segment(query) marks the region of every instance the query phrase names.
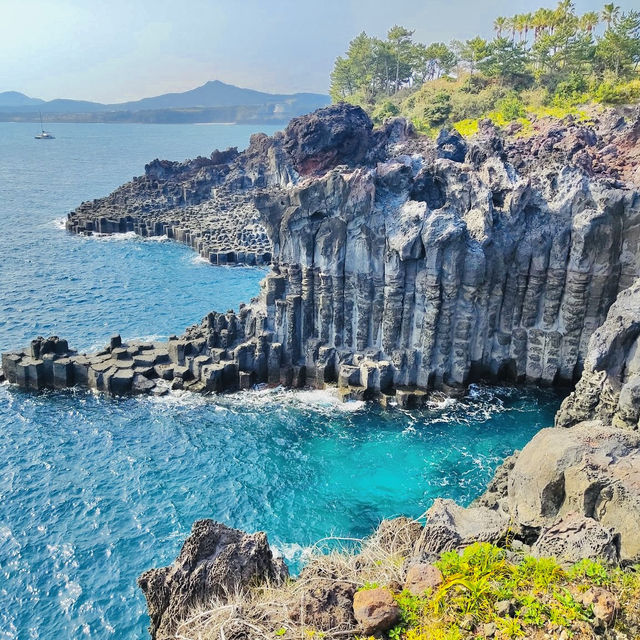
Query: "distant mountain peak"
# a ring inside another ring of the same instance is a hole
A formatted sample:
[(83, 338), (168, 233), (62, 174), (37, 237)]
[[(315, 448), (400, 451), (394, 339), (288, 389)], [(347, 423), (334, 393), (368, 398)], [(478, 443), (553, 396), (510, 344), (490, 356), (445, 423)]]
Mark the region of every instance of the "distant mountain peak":
[(0, 105), (13, 106), (26, 106), (45, 103), (43, 102), (45, 101), (38, 98), (32, 98), (20, 92), (14, 91), (6, 91), (4, 92), (0, 92)]
[[(0, 93), (0, 113), (13, 114), (36, 114), (40, 110), (45, 114), (93, 114), (109, 112), (128, 113), (128, 118), (139, 112), (156, 112), (170, 110), (186, 112), (190, 110), (217, 109), (226, 122), (246, 115), (246, 108), (250, 109), (252, 113), (270, 117), (277, 113), (296, 115), (308, 112), (329, 104), (330, 100), (328, 95), (311, 93), (275, 94), (240, 87), (214, 79), (206, 82), (201, 86), (182, 92), (167, 93), (134, 101), (108, 104), (78, 100), (59, 99), (48, 101), (32, 98), (15, 91)], [(223, 109), (227, 110), (226, 115), (221, 114)]]

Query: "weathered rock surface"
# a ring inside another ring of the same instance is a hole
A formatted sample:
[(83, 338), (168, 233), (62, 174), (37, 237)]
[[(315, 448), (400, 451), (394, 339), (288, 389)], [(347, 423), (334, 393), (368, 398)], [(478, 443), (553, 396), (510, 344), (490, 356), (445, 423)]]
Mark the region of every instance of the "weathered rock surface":
[(474, 541), (498, 542), (509, 533), (532, 545), (533, 552), (542, 555), (555, 555), (567, 562), (574, 562), (585, 557), (632, 563), (640, 560), (640, 538), (637, 533), (640, 522), (640, 433), (605, 425), (599, 421), (588, 421), (569, 428), (548, 428), (538, 432), (519, 454), (509, 459), (497, 473), (487, 492), (471, 506), (465, 509), (448, 500), (436, 500), (427, 515), (427, 523), (415, 550), (416, 555), (463, 547)]
[(606, 321), (595, 331), (591, 338), (583, 374), (574, 391), (564, 402), (556, 417), (556, 426), (567, 427), (586, 419), (597, 418), (616, 427), (638, 430), (640, 423), (640, 279), (621, 293), (609, 311)]
[[(637, 524), (640, 520), (640, 434), (610, 427), (594, 421), (582, 423), (570, 429), (553, 428), (541, 430), (527, 445), (519, 456), (509, 477), (507, 496), (510, 514), (523, 527), (540, 528), (559, 516), (574, 512), (598, 520), (604, 525), (625, 532), (622, 543), (623, 548), (637, 538)], [(621, 519), (623, 512), (627, 512), (628, 519)]]
[(532, 548), (533, 554), (539, 557), (553, 557), (563, 563), (571, 565), (585, 558), (598, 559), (607, 563), (616, 563), (618, 559), (618, 535), (603, 526), (594, 519), (574, 514), (570, 514), (565, 517), (559, 519), (549, 527), (544, 529)]
[(434, 590), (443, 583), (443, 577), (441, 571), (435, 566), (431, 564), (420, 563), (416, 563), (409, 566), (406, 576), (404, 588), (414, 595), (419, 596), (423, 595), (426, 590)]
[(582, 603), (586, 606), (591, 606), (595, 617), (605, 625), (610, 625), (612, 624), (619, 609), (619, 604), (616, 598), (612, 593), (601, 587), (593, 587), (585, 592), (582, 597)]
[(496, 544), (504, 540), (510, 523), (508, 516), (501, 511), (481, 506), (472, 506), (464, 508), (457, 504), (453, 500), (437, 498), (426, 514), (427, 521), (420, 538), (417, 542), (413, 552), (417, 556), (428, 556), (440, 553), (444, 551), (465, 547), (476, 542), (488, 542)]
[[(414, 136), (406, 122), (397, 119), (374, 131), (367, 116), (357, 107), (337, 105), (294, 120), (285, 131), (270, 138), (256, 134), (246, 152), (215, 152), (211, 158), (180, 164), (155, 161), (146, 167), (146, 175), (99, 202), (83, 206), (69, 218), (69, 228), (110, 232), (132, 229), (144, 234), (170, 233), (195, 247), (215, 262), (232, 259), (214, 242), (206, 211), (212, 209), (263, 226), (270, 248), (261, 255), (274, 265), (257, 300), (237, 313), (212, 313), (170, 346), (171, 362), (189, 370), (182, 382), (188, 388), (213, 391), (248, 387), (257, 382), (318, 386), (337, 382), (344, 399), (376, 399), (409, 407), (421, 405), (429, 389), (449, 390), (479, 378), (546, 384), (575, 381), (582, 371), (590, 337), (603, 322), (616, 296), (639, 276), (640, 196), (627, 172), (607, 167), (605, 154), (596, 169), (584, 159), (625, 138), (624, 154), (632, 154), (639, 113), (612, 124), (606, 118), (588, 124), (569, 121), (541, 130), (531, 140), (505, 139), (490, 125), (484, 124), (471, 142), (445, 131), (436, 142)], [(14, 354), (6, 358), (5, 377), (22, 385), (24, 378), (10, 373), (24, 355)], [(234, 260), (245, 258), (252, 242), (233, 244)], [(110, 208), (121, 213), (115, 227), (103, 213)]]
[(151, 623), (149, 630), (153, 639), (158, 640), (173, 638), (177, 624), (191, 613), (193, 609), (209, 600), (216, 599), (223, 601), (249, 586), (268, 580), (278, 584), (288, 576), (288, 570), (282, 560), (274, 558), (264, 533), (248, 534), (210, 520), (202, 520), (194, 523), (191, 534), (186, 540), (178, 557), (171, 566), (145, 571), (137, 581), (146, 598)]
[[(353, 628), (355, 621), (353, 610), (353, 601), (356, 588), (352, 583), (327, 578), (310, 580), (305, 588), (302, 596), (298, 595), (294, 602), (288, 606), (289, 617), (292, 621), (309, 626), (321, 632), (336, 631)], [(303, 575), (300, 580), (305, 580)]]

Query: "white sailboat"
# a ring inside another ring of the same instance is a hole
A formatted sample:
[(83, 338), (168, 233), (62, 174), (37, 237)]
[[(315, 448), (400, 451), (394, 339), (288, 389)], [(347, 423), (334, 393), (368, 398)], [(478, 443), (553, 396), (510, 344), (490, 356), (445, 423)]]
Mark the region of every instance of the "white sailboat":
[(41, 133), (36, 135), (35, 134), (35, 139), (55, 139), (55, 136), (54, 136), (50, 133), (44, 130), (43, 126), (42, 115), (40, 111), (41, 131)]

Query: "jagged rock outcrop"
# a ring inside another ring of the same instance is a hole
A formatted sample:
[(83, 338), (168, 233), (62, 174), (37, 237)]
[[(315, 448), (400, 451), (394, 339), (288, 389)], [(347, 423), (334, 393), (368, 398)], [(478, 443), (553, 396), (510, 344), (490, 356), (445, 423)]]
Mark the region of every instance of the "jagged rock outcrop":
[(198, 606), (216, 600), (223, 602), (250, 586), (267, 581), (278, 584), (289, 575), (283, 560), (274, 558), (264, 533), (247, 534), (211, 520), (202, 520), (194, 523), (191, 533), (184, 543), (179, 555), (172, 565), (158, 569), (150, 569), (139, 576), (138, 583), (146, 598), (151, 623), (149, 630), (153, 640), (162, 640), (175, 637), (176, 627)]
[(597, 418), (616, 427), (638, 430), (640, 423), (640, 279), (621, 293), (609, 311), (606, 321), (592, 334), (583, 374), (574, 391), (563, 403), (556, 417), (556, 426), (567, 427), (586, 419)]
[(510, 458), (496, 473), (497, 482), (491, 483), (487, 492), (466, 510), (451, 501), (436, 500), (428, 515), (419, 550), (422, 554), (427, 539), (430, 545), (426, 550), (432, 552), (463, 547), (475, 541), (501, 542), (509, 533), (532, 545), (535, 552), (561, 556), (571, 563), (582, 557), (603, 558), (630, 563), (640, 561), (640, 539), (637, 532), (640, 521), (640, 433), (613, 427), (595, 420), (581, 423), (570, 428), (548, 428), (538, 432), (518, 455)]
[[(139, 212), (147, 233), (167, 232), (179, 210), (183, 239), (221, 262), (204, 240), (208, 223), (202, 217), (207, 207), (236, 212), (246, 205), (269, 239), (272, 267), (258, 300), (235, 313), (213, 313), (185, 333), (170, 349), (171, 363), (191, 373), (174, 384), (196, 390), (233, 389), (263, 382), (318, 386), (337, 382), (343, 398), (394, 400), (403, 406), (420, 405), (429, 389), (461, 387), (478, 378), (547, 384), (575, 382), (582, 372), (590, 336), (603, 322), (614, 299), (640, 275), (638, 241), (640, 196), (632, 184), (621, 181), (620, 156), (630, 152), (639, 114), (612, 125), (606, 118), (590, 123), (567, 122), (541, 129), (529, 140), (505, 138), (489, 123), (484, 122), (476, 139), (466, 141), (454, 132), (444, 132), (436, 142), (414, 136), (404, 120), (394, 120), (376, 131), (359, 107), (337, 105), (294, 120), (284, 132), (271, 137), (255, 135), (246, 151), (181, 164), (153, 162), (145, 177), (70, 216), (70, 226), (100, 221), (103, 206), (121, 210), (147, 197)], [(626, 142), (614, 166), (607, 170), (605, 149), (623, 138)], [(7, 360), (8, 379), (21, 383), (10, 371), (25, 358), (15, 354)], [(116, 230), (131, 226), (125, 217)], [(155, 367), (147, 377), (160, 378)]]
[(464, 508), (452, 501), (438, 498), (426, 513), (426, 524), (414, 548), (414, 556), (430, 558), (444, 551), (461, 548), (477, 542), (485, 542), (498, 543), (505, 540), (510, 524), (510, 519), (504, 512), (477, 505)]

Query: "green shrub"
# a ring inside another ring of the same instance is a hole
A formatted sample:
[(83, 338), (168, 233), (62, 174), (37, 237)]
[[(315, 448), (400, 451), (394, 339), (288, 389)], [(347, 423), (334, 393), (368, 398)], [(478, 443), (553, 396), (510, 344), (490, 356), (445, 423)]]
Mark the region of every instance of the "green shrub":
[(506, 121), (511, 121), (525, 116), (526, 112), (525, 107), (520, 98), (517, 94), (511, 94), (498, 103), (498, 109)]
[(380, 124), (393, 117), (399, 115), (400, 111), (398, 106), (389, 99), (378, 104), (373, 110), (372, 117), (375, 123)]
[(640, 99), (640, 80), (633, 80), (629, 82), (616, 84), (610, 81), (601, 83), (596, 92), (596, 99), (601, 102), (607, 104), (627, 104), (632, 103)]
[(573, 579), (578, 579), (587, 580), (591, 583), (601, 586), (610, 584), (611, 579), (606, 568), (598, 562), (588, 559), (584, 559), (572, 566), (568, 573), (569, 577)]
[(462, 84), (460, 91), (470, 94), (477, 94), (488, 86), (490, 82), (487, 78), (479, 74), (474, 75), (469, 75), (466, 79)]
[(553, 94), (553, 103), (557, 105), (570, 105), (579, 104), (588, 101), (588, 94), (589, 84), (586, 78), (578, 74), (571, 74), (568, 78), (558, 83)]
[(503, 88), (495, 86), (490, 86), (475, 94), (471, 94), (460, 91), (453, 93), (451, 97), (452, 110), (450, 115), (450, 119), (455, 122), (460, 120), (478, 118), (485, 116), (488, 112), (495, 108), (496, 104), (505, 97), (506, 93)]
[(378, 589), (380, 586), (380, 584), (376, 582), (365, 582), (358, 590), (358, 591), (362, 591)]
[(452, 111), (451, 100), (450, 94), (442, 90), (436, 93), (431, 102), (424, 106), (422, 116), (427, 125), (431, 127), (437, 127), (446, 123)]

